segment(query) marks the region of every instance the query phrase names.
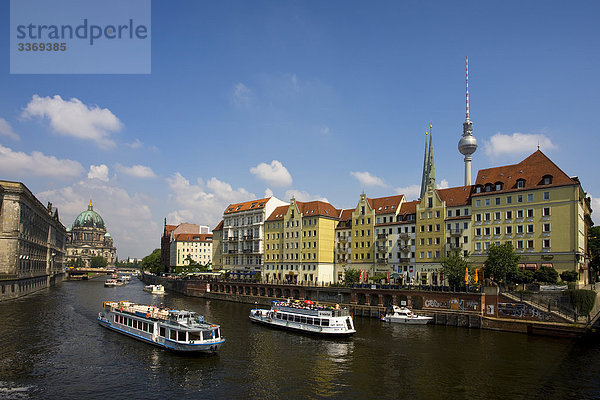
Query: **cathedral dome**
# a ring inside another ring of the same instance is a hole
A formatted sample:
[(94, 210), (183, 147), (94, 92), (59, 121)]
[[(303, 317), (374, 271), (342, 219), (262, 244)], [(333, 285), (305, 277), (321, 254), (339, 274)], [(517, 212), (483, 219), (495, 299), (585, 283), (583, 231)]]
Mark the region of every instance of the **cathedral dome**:
[(91, 200), (87, 210), (79, 214), (75, 220), (73, 224), (73, 228), (80, 227), (106, 229), (104, 222), (102, 218), (98, 213), (93, 210), (93, 206)]

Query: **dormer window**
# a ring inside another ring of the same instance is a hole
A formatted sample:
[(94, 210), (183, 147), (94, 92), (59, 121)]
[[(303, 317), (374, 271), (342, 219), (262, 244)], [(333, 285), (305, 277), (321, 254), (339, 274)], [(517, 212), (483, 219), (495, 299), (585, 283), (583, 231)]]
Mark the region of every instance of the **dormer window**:
[(525, 179), (518, 179), (516, 183), (517, 184), (517, 188), (524, 188), (525, 186)]
[(542, 180), (542, 183), (545, 185), (550, 185), (552, 182), (552, 178), (554, 178), (550, 175), (545, 175)]
[(503, 187), (503, 183), (501, 182), (496, 182), (495, 185), (495, 191), (501, 191)]
[(485, 185), (485, 192), (491, 192), (492, 185), (488, 183), (488, 184)]
[(481, 188), (482, 190), (481, 186), (477, 185), (479, 186), (476, 186), (476, 193), (481, 193)]

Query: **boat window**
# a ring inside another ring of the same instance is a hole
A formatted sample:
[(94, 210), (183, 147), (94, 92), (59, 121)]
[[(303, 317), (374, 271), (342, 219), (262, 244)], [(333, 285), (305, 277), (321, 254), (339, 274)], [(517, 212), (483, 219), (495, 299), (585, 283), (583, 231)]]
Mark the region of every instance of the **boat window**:
[(160, 327), (159, 330), (159, 336), (164, 337), (166, 336), (166, 329), (164, 327)]
[(306, 318), (306, 323), (309, 324), (313, 324), (313, 318), (309, 317)]
[(314, 321), (314, 325), (320, 325), (320, 320), (319, 318), (315, 318)]
[(170, 339), (172, 340), (176, 340), (177, 338), (177, 331), (174, 330), (170, 330)]
[(215, 332), (215, 338), (220, 338), (221, 334), (220, 336), (220, 328), (218, 328)]
[(149, 327), (148, 332), (150, 333), (154, 333), (154, 324), (149, 324)]
[(133, 319), (129, 318), (128, 319), (128, 326), (133, 327)]
[(300, 317), (299, 315), (295, 315), (294, 318), (295, 322), (300, 322)]
[(288, 320), (288, 314), (284, 314), (286, 313), (282, 314), (282, 320)]
[(186, 341), (186, 332), (184, 331), (179, 331), (178, 334), (178, 341)]
[(201, 332), (199, 331), (197, 332), (189, 332), (189, 340), (192, 341), (199, 341), (202, 339), (201, 336)]
[(322, 319), (321, 322), (321, 326), (329, 326), (329, 319)]
[(304, 316), (302, 316), (300, 321), (301, 323), (305, 323), (307, 322), (307, 318)]

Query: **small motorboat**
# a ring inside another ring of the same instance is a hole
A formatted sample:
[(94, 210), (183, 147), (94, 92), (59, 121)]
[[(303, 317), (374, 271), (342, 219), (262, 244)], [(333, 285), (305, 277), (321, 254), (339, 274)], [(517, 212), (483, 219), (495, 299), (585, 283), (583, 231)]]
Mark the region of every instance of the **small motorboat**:
[(163, 285), (157, 284), (159, 285), (148, 285), (144, 287), (144, 291), (146, 291), (152, 294), (165, 294), (165, 290)]
[(426, 324), (431, 321), (434, 317), (426, 316), (422, 316), (414, 314), (411, 310), (405, 307), (399, 307), (395, 305), (390, 308), (388, 308), (388, 312), (380, 318), (385, 322), (398, 323), (410, 324), (421, 325)]

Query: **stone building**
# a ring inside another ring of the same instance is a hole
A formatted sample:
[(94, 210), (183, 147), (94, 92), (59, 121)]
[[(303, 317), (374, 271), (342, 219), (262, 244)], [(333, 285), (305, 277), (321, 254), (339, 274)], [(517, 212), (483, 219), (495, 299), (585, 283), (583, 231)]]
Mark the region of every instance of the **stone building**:
[(50, 202), (46, 208), (31, 192), (25, 185), (19, 182), (0, 181), (0, 300), (16, 298), (53, 285), (63, 280), (64, 274), (65, 250), (67, 231), (59, 219), (58, 211)]
[(67, 261), (81, 258), (86, 266), (90, 266), (90, 262), (92, 257), (100, 256), (106, 259), (109, 266), (114, 266), (116, 261), (116, 249), (113, 244), (113, 240), (111, 236), (107, 231), (105, 224), (102, 218), (93, 208), (91, 199), (87, 210), (80, 213), (75, 220), (71, 228), (67, 229), (68, 233), (67, 244)]

